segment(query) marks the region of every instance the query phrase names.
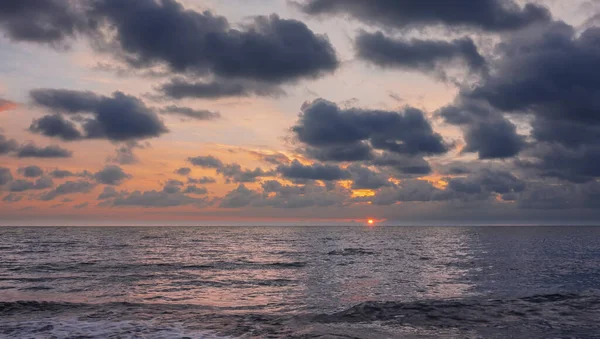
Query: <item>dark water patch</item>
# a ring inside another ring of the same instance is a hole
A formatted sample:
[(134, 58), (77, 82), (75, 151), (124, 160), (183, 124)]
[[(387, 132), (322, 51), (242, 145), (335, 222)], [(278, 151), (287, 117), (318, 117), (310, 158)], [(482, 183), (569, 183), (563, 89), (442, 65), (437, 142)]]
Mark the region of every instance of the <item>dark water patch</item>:
[(335, 250), (328, 252), (328, 255), (338, 255), (342, 256), (361, 255), (374, 255), (375, 253), (376, 252), (362, 248), (345, 248), (341, 250)]

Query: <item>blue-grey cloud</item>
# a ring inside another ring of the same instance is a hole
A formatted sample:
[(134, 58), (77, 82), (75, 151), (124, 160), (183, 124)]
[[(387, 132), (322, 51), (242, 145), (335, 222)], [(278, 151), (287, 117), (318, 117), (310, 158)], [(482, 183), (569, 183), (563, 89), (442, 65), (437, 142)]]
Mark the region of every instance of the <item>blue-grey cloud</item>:
[(187, 118), (195, 120), (215, 120), (221, 118), (220, 113), (207, 110), (200, 110), (192, 109), (187, 107), (183, 107), (172, 105), (164, 108), (161, 111), (162, 114), (178, 116), (183, 118)]
[(11, 171), (9, 168), (1, 167), (0, 168), (0, 186), (4, 186), (5, 185), (13, 180), (13, 176)]
[[(299, 141), (310, 147), (308, 153), (318, 155), (312, 148), (322, 149), (326, 152), (334, 147), (360, 148), (360, 142), (374, 149), (409, 155), (433, 155), (447, 153), (447, 148), (440, 134), (434, 132), (429, 122), (425, 117), (423, 112), (414, 108), (406, 108), (399, 112), (372, 110), (366, 110), (354, 108), (348, 109), (342, 109), (333, 103), (322, 99), (318, 99), (312, 102), (304, 104), (298, 121), (292, 129)], [(356, 152), (336, 152), (336, 160), (344, 160), (351, 161), (357, 159)], [(348, 158), (341, 157), (342, 154), (346, 154)], [(364, 158), (369, 159), (364, 151)]]
[(72, 157), (72, 152), (59, 146), (55, 145), (40, 147), (32, 143), (28, 143), (20, 147), (16, 152), (16, 156), (20, 158), (68, 158)]
[(75, 1), (69, 0), (20, 0), (16, 1), (4, 1), (0, 2), (0, 27), (10, 39), (17, 41), (24, 41), (53, 44), (75, 36), (77, 32), (84, 30), (87, 26), (84, 16), (76, 10)]
[(305, 0), (298, 5), (307, 13), (316, 15), (329, 16), (333, 14), (346, 14), (366, 23), (385, 27), (406, 28), (442, 25), (453, 27), (473, 28), (493, 32), (505, 31), (519, 29), (534, 23), (549, 21), (551, 17), (549, 10), (544, 7), (530, 3), (521, 8), (514, 0), (464, 0), (452, 1), (424, 0), (418, 1), (406, 0)]
[(484, 71), (486, 67), (486, 61), (470, 38), (463, 38), (450, 41), (432, 40), (421, 40), (417, 39), (407, 40), (393, 39), (385, 36), (382, 32), (372, 33), (362, 32), (356, 37), (355, 46), (359, 58), (382, 67), (397, 68), (411, 70), (416, 70), (427, 73), (437, 73), (445, 78), (444, 68), (456, 63), (467, 66), (468, 70), (474, 72)]
[(282, 176), (289, 179), (312, 180), (322, 180), (326, 181), (347, 179), (350, 178), (350, 172), (343, 169), (338, 166), (317, 164), (309, 165), (303, 165), (298, 160), (294, 160), (290, 165), (281, 165), (276, 169)]
[(245, 81), (212, 80), (210, 81), (191, 81), (180, 78), (174, 78), (167, 82), (162, 84), (158, 87), (158, 91), (168, 98), (177, 99), (191, 98), (204, 99), (211, 99), (231, 97), (264, 96), (279, 96), (285, 92), (276, 86), (259, 82)]
[(78, 181), (68, 181), (58, 186), (52, 190), (40, 196), (40, 200), (49, 201), (54, 199), (59, 196), (80, 193), (89, 193), (95, 186), (95, 184), (83, 180)]
[(95, 173), (94, 176), (95, 180), (99, 183), (107, 185), (111, 185), (115, 186), (119, 185), (124, 181), (131, 178), (132, 176), (126, 173), (121, 167), (114, 165), (108, 165), (101, 170)]
[[(150, 109), (138, 98), (119, 92), (113, 93), (112, 97), (101, 96), (90, 92), (55, 89), (37, 89), (30, 92), (34, 103), (48, 109), (72, 117), (71, 121), (57, 115), (47, 116), (33, 121), (30, 131), (53, 137), (58, 137), (67, 141), (82, 139), (107, 139), (115, 141), (124, 141), (157, 137), (167, 132), (168, 130), (155, 112)], [(81, 116), (83, 114), (92, 114), (92, 118)], [(80, 124), (75, 128), (75, 120)]]
[(28, 178), (34, 178), (42, 176), (44, 174), (44, 170), (38, 166), (34, 165), (29, 166), (23, 167), (18, 169), (18, 173), (19, 173)]
[(172, 71), (184, 73), (190, 72), (202, 75), (209, 73), (224, 77), (251, 79), (276, 83), (304, 77), (315, 77), (338, 68), (338, 62), (333, 47), (325, 37), (314, 34), (304, 23), (294, 20), (281, 19), (276, 15), (255, 18), (253, 23), (248, 25), (242, 30), (232, 28), (226, 18), (215, 15), (208, 11), (200, 12), (185, 8), (179, 3), (173, 0), (147, 1), (98, 0), (94, 2), (90, 16), (100, 23), (111, 27), (114, 38), (106, 37), (113, 48), (118, 46), (122, 49), (123, 59), (133, 67), (145, 67), (161, 63), (167, 65)]

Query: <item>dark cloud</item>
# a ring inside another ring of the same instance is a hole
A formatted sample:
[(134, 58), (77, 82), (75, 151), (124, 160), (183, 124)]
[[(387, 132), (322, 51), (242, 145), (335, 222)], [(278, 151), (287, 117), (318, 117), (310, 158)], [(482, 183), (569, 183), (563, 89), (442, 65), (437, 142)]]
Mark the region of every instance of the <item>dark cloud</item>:
[(231, 28), (226, 18), (214, 15), (210, 11), (198, 12), (185, 8), (174, 0), (145, 1), (101, 0), (95, 2), (92, 14), (93, 18), (105, 23), (113, 29), (114, 37), (106, 36), (107, 42), (113, 49), (118, 46), (122, 51), (124, 60), (134, 67), (146, 67), (161, 63), (166, 65), (175, 72), (190, 72), (202, 75), (209, 73), (228, 78), (243, 78), (269, 82), (279, 82), (293, 80), (302, 77), (315, 77), (323, 73), (333, 71), (338, 65), (334, 49), (325, 37), (316, 35), (302, 22), (282, 19), (275, 15), (255, 18), (253, 23), (240, 30)]
[(213, 112), (206, 110), (197, 110), (186, 107), (181, 107), (172, 105), (164, 108), (161, 111), (161, 113), (171, 115), (175, 115), (183, 118), (187, 118), (197, 120), (213, 120), (218, 119), (222, 116), (217, 112)]
[(271, 176), (275, 173), (271, 171), (266, 171), (260, 168), (255, 168), (254, 170), (244, 169), (238, 164), (235, 163), (233, 164), (224, 165), (216, 170), (220, 174), (224, 177), (229, 181), (237, 183), (248, 183), (255, 182), (258, 178)]
[(67, 181), (54, 189), (42, 195), (39, 200), (47, 201), (52, 200), (59, 196), (71, 194), (82, 193), (89, 193), (95, 186), (94, 184), (87, 181)]
[(211, 168), (215, 169), (222, 168), (224, 165), (221, 161), (213, 156), (199, 156), (197, 157), (192, 157), (188, 158), (188, 161), (194, 165), (197, 166), (204, 168)]
[(371, 146), (365, 142), (357, 142), (344, 145), (336, 145), (317, 147), (308, 147), (305, 152), (310, 157), (322, 161), (344, 162), (349, 161), (365, 161), (373, 158), (373, 152)]
[(351, 173), (353, 183), (352, 186), (353, 189), (370, 189), (374, 190), (386, 186), (390, 186), (391, 184), (389, 181), (387, 176), (381, 173), (375, 172), (366, 167), (359, 165), (354, 164), (349, 166), (347, 170)]
[(12, 192), (22, 192), (30, 190), (44, 190), (50, 188), (54, 186), (53, 180), (47, 177), (43, 177), (38, 179), (34, 182), (25, 180), (16, 180), (11, 182), (8, 189)]
[(368, 33), (363, 31), (356, 37), (355, 46), (358, 56), (362, 59), (382, 67), (387, 67), (421, 71), (427, 73), (435, 73), (446, 78), (443, 68), (455, 64), (465, 65), (471, 72), (482, 72), (486, 66), (486, 62), (479, 52), (475, 44), (470, 38), (466, 38), (449, 41), (427, 40), (420, 40), (416, 39), (408, 40), (393, 39), (385, 36), (382, 32)]
[(221, 201), (219, 207), (222, 208), (240, 208), (248, 206), (252, 204), (256, 199), (260, 199), (261, 195), (253, 190), (249, 189), (244, 185), (240, 184), (236, 189), (229, 192)]
[(53, 115), (47, 115), (41, 118), (33, 120), (33, 121), (29, 128), (30, 132), (41, 134), (50, 137), (56, 137), (66, 141), (71, 141), (83, 139), (83, 136), (74, 123), (66, 119), (62, 116), (58, 114)]
[(119, 197), (123, 197), (127, 195), (127, 191), (117, 191), (114, 187), (110, 186), (105, 186), (102, 193), (97, 197), (97, 200), (106, 200)]
[(175, 169), (175, 173), (182, 176), (186, 176), (190, 174), (191, 173), (191, 169), (187, 167), (182, 167), (184, 168), (180, 168), (176, 170)]
[(384, 152), (372, 160), (372, 163), (377, 166), (381, 166), (390, 168), (394, 170), (399, 174), (412, 175), (425, 175), (431, 173), (432, 169), (429, 163), (421, 157), (401, 155), (389, 152)]
[(445, 200), (444, 191), (441, 190), (435, 187), (430, 183), (422, 180), (409, 179), (407, 180), (402, 180), (399, 186), (384, 188), (377, 192), (372, 201), (376, 205), (391, 205), (400, 202), (427, 202)]
[(4, 1), (0, 2), (0, 27), (10, 39), (17, 41), (25, 41), (54, 44), (63, 41), (64, 39), (73, 37), (79, 31), (83, 30), (87, 25), (83, 16), (77, 10), (76, 2), (71, 0), (20, 0), (16, 1)]
[(291, 179), (312, 180), (322, 180), (326, 181), (347, 179), (350, 178), (350, 173), (347, 171), (337, 166), (317, 164), (309, 165), (303, 165), (298, 160), (294, 160), (290, 165), (281, 165), (276, 169), (283, 177)]
[(193, 205), (199, 207), (205, 207), (211, 204), (213, 202), (206, 198), (199, 199), (191, 197), (181, 193), (175, 193), (173, 194), (160, 191), (153, 191), (135, 191), (126, 196), (118, 197), (113, 200), (108, 202), (109, 205), (115, 207), (136, 206), (152, 208), (164, 208), (180, 206)]
[[(82, 133), (78, 131), (73, 121), (69, 121), (58, 115), (46, 116), (33, 122), (30, 128), (31, 131), (54, 137), (59, 137), (65, 140), (75, 140), (83, 138), (92, 139), (107, 139), (115, 141), (123, 141), (156, 137), (167, 132), (167, 129), (156, 113), (151, 110), (139, 99), (119, 92), (113, 93), (112, 97), (101, 96), (90, 92), (50, 89), (40, 89), (31, 91), (31, 97), (36, 104), (58, 113), (67, 115), (79, 122)], [(91, 114), (93, 118), (81, 115), (83, 114)]]
[(317, 15), (348, 14), (368, 24), (373, 24), (385, 27), (405, 28), (420, 27), (432, 25), (441, 25), (456, 27), (474, 28), (493, 32), (519, 29), (536, 22), (543, 22), (551, 19), (551, 13), (544, 7), (529, 3), (521, 7), (511, 0), (468, 0), (450, 1), (428, 0), (417, 1), (409, 0), (306, 0), (299, 5), (307, 13)]
[(48, 173), (51, 177), (59, 179), (61, 179), (69, 177), (83, 177), (92, 178), (94, 175), (86, 170), (78, 173), (74, 173), (70, 171), (66, 170), (63, 170), (57, 169)]
[[(447, 148), (441, 136), (434, 132), (430, 124), (426, 119), (422, 111), (412, 108), (406, 108), (400, 112), (365, 110), (353, 108), (344, 110), (340, 108), (335, 104), (322, 99), (318, 99), (313, 102), (304, 104), (299, 120), (292, 130), (296, 135), (299, 141), (309, 146), (309, 154), (313, 154), (317, 157), (351, 161), (358, 159), (364, 160), (370, 157), (364, 145), (368, 144), (373, 149), (383, 150), (401, 154), (414, 155), (423, 154), (433, 155), (447, 152)], [(320, 151), (310, 149), (319, 149)]]
[(313, 181), (309, 181), (303, 185), (284, 185), (277, 181), (267, 181), (262, 184), (263, 192), (259, 197), (254, 199), (251, 205), (256, 207), (293, 208), (326, 207), (347, 205), (350, 201), (351, 191), (333, 183), (324, 186), (320, 185)]
[(448, 189), (452, 191), (470, 194), (480, 193), (484, 192), (501, 194), (518, 193), (523, 192), (526, 188), (525, 182), (516, 177), (512, 173), (505, 171), (498, 171), (485, 169), (478, 172), (465, 178), (452, 179), (448, 181)]
[(493, 75), (473, 89), (464, 93), (467, 97), (486, 100), (494, 107), (504, 112), (523, 113), (533, 113), (537, 116), (545, 119), (571, 121), (595, 124), (600, 123), (600, 117), (597, 113), (598, 107), (597, 93), (600, 89), (600, 70), (596, 67), (600, 52), (598, 45), (600, 38), (600, 28), (589, 28), (578, 36), (574, 28), (561, 22), (556, 22), (546, 27), (522, 33), (504, 41), (500, 47), (501, 56), (495, 68)]
[(72, 152), (68, 150), (56, 145), (52, 145), (44, 147), (39, 147), (32, 143), (28, 143), (20, 147), (17, 151), (16, 156), (20, 158), (68, 158), (72, 157)]
[(170, 98), (175, 99), (193, 98), (202, 99), (210, 99), (232, 97), (263, 96), (278, 96), (284, 93), (282, 90), (275, 86), (268, 84), (253, 82), (227, 81), (225, 80), (201, 81), (190, 81), (180, 78), (174, 78), (168, 82), (160, 85), (158, 89), (161, 93)]
[(216, 183), (216, 179), (211, 177), (203, 176), (205, 177), (197, 178), (193, 178), (189, 177), (188, 179), (188, 183), (191, 184), (209, 184)]
[(185, 189), (183, 193), (187, 194), (204, 195), (208, 193), (208, 191), (206, 188), (202, 187), (198, 187), (194, 185), (188, 185)]
[(31, 166), (23, 167), (18, 169), (18, 172), (24, 176), (28, 178), (33, 178), (42, 176), (44, 172), (43, 169), (38, 166), (33, 165)]
[(508, 158), (516, 155), (526, 146), (525, 138), (517, 133), (515, 125), (506, 119), (499, 118), (492, 120), (478, 122), (468, 127), (465, 132), (465, 138), (466, 146), (464, 152), (477, 152), (480, 159), (485, 159)]
[(13, 139), (9, 139), (4, 136), (4, 135), (0, 134), (0, 155), (7, 154), (15, 151), (18, 150), (19, 146), (17, 142)]
[(94, 176), (95, 180), (99, 183), (107, 185), (111, 185), (115, 186), (119, 185), (124, 181), (131, 178), (132, 176), (124, 172), (124, 171), (121, 167), (114, 165), (108, 165), (101, 170), (95, 173)]
[(533, 169), (539, 175), (545, 177), (553, 177), (572, 182), (579, 183), (591, 181), (600, 176), (600, 145), (585, 146), (572, 149), (566, 147), (559, 144), (539, 144), (529, 153), (530, 157), (518, 161), (517, 164), (526, 169)]
[(165, 193), (172, 194), (181, 192), (181, 190), (184, 185), (184, 183), (180, 181), (176, 180), (168, 180), (165, 184), (163, 188), (163, 192)]
[(1, 186), (5, 185), (13, 180), (13, 178), (10, 168), (0, 167), (0, 186)]

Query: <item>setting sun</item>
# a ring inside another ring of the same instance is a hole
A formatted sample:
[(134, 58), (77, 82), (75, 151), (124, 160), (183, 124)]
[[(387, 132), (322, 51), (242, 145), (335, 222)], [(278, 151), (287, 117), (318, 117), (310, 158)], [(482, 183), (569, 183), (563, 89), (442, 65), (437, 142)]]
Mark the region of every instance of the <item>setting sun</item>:
[(374, 224), (374, 220), (372, 219), (368, 219), (367, 223), (370, 225), (373, 225)]

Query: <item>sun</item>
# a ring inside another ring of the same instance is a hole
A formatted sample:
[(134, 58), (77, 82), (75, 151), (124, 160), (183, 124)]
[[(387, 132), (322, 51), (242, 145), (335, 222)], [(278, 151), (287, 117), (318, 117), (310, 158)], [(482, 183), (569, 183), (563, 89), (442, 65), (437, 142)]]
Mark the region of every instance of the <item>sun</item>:
[(374, 220), (372, 219), (368, 219), (367, 223), (370, 225), (373, 225), (374, 224)]

